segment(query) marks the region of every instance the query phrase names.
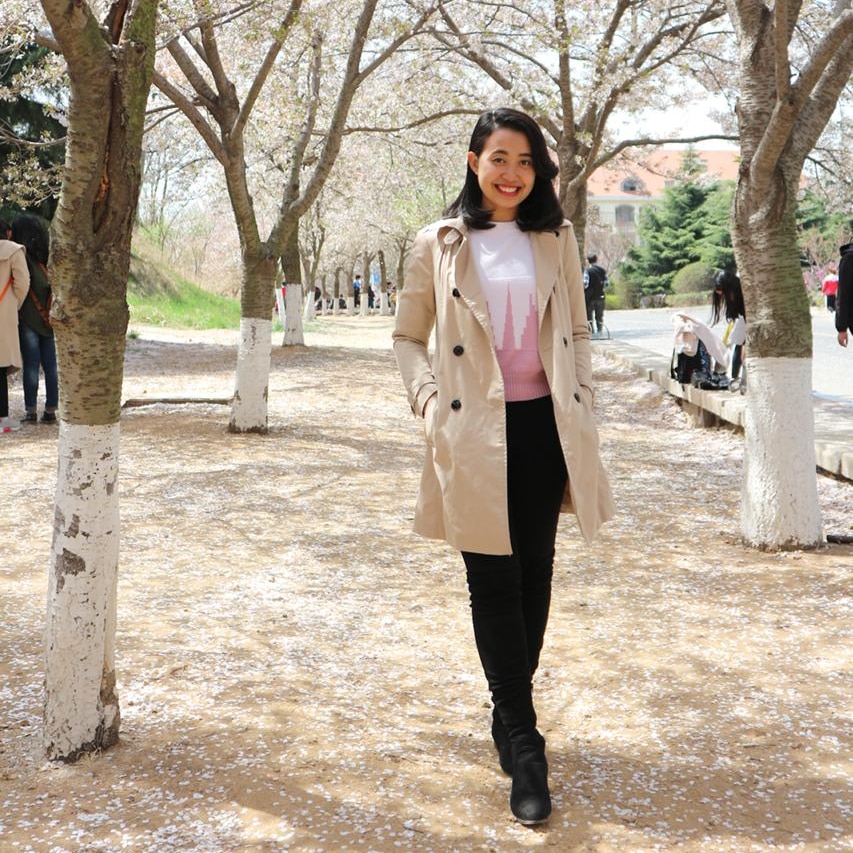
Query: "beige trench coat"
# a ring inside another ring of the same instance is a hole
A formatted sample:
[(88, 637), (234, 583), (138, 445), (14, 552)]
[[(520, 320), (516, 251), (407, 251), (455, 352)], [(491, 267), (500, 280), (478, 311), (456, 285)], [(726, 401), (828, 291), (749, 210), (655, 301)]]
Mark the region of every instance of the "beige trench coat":
[(0, 240), (0, 294), (12, 276), (12, 284), (0, 303), (0, 367), (9, 367), (20, 368), (22, 364), (18, 332), (18, 312), (29, 290), (29, 275), (23, 246), (8, 240)]
[[(470, 253), (466, 228), (461, 219), (448, 219), (432, 224), (417, 235), (407, 262), (404, 286), (398, 297), (394, 349), (413, 412), (422, 418), (426, 402), (437, 392), (436, 401), (428, 407), (425, 428), (427, 451), (416, 509), (415, 531), (425, 537), (443, 539), (459, 550), (490, 554), (511, 554), (506, 477), (505, 403), (502, 377), (496, 354), (486, 300)], [(600, 526), (615, 512), (610, 489), (599, 456), (599, 441), (593, 413), (591, 354), (578, 249), (571, 224), (565, 221), (558, 231), (530, 232), (536, 275), (539, 318), (539, 353), (551, 390), (559, 436), (569, 476), (562, 511), (575, 513), (583, 536), (590, 542)], [(431, 359), (427, 347), (433, 327), (436, 331), (435, 350)]]

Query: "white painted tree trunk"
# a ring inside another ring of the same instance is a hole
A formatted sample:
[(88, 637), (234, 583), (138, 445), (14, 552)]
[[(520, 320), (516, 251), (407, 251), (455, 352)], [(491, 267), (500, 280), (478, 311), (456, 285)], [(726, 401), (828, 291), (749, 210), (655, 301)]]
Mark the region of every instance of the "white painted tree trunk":
[(340, 310), (339, 296), (335, 295), (332, 300), (332, 314), (336, 315), (340, 314), (341, 308)]
[(391, 312), (390, 309), (390, 302), (387, 291), (383, 290), (380, 295), (380, 316), (389, 316)]
[[(305, 300), (305, 306), (303, 316), (304, 323), (314, 319), (316, 312), (316, 304), (315, 306), (316, 298), (312, 288), (312, 291)], [(321, 295), (320, 300), (322, 306), (323, 299)]]
[(354, 296), (347, 296), (346, 299), (346, 314), (350, 316), (355, 315), (355, 301)]
[(817, 494), (813, 407), (811, 396), (812, 380), (812, 360), (803, 358), (748, 358), (747, 365), (748, 381), (742, 502), (742, 532), (748, 544), (774, 548), (813, 547), (822, 541), (822, 525)]
[(365, 317), (369, 316), (369, 294), (367, 290), (367, 285), (364, 286), (364, 292), (360, 301), (360, 316)]
[(49, 758), (73, 761), (80, 753), (110, 746), (118, 740), (120, 715), (115, 673), (116, 592), (119, 548), (119, 503), (117, 486), (120, 424), (98, 426), (59, 423), (59, 458), (45, 638), (45, 679), (44, 744)]
[[(286, 289), (285, 304), (283, 346), (304, 345), (304, 335), (302, 319), (303, 284), (288, 284)], [(313, 306), (313, 299), (309, 300)]]
[(229, 427), (230, 432), (266, 432), (267, 426), (268, 388), (270, 369), (272, 321), (255, 318), (243, 317), (241, 323), (236, 378), (236, 384)]

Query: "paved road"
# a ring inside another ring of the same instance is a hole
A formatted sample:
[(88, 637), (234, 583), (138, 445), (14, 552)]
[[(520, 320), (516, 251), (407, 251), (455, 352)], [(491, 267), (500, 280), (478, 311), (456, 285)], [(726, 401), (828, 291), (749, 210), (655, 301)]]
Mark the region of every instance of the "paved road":
[[(812, 313), (812, 324), (814, 337), (813, 388), (815, 396), (820, 399), (839, 402), (850, 406), (853, 415), (853, 344), (846, 349), (838, 346), (832, 315), (823, 308), (813, 308)], [(708, 322), (710, 311), (707, 306), (694, 308), (666, 309), (641, 309), (630, 311), (608, 311), (605, 316), (605, 322), (611, 333), (612, 337), (666, 356), (671, 355), (673, 346), (671, 317), (676, 311), (690, 314), (700, 320)]]

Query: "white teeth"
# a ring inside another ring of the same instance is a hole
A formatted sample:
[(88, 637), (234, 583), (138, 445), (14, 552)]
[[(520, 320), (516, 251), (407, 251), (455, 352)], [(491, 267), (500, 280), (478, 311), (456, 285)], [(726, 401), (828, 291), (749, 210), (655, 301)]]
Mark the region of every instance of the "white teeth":
[(498, 185), (498, 189), (502, 192), (509, 193), (513, 192), (517, 192), (519, 188), (515, 187)]

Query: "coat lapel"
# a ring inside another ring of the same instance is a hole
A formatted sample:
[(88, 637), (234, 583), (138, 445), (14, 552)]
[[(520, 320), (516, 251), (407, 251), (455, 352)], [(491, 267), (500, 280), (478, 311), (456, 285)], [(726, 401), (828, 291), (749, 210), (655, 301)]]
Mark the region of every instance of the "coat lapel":
[(493, 333), (486, 300), (477, 270), (470, 252), (470, 245), (466, 229), (462, 226), (453, 228), (444, 235), (445, 250), (455, 253), (454, 262), (449, 265), (449, 289), (457, 288), (475, 317), (486, 333), (494, 349)]
[(537, 298), (539, 317), (539, 326), (541, 327), (547, 305), (554, 291), (559, 272), (559, 238), (552, 230), (543, 232), (531, 232), (531, 243), (536, 274)]

